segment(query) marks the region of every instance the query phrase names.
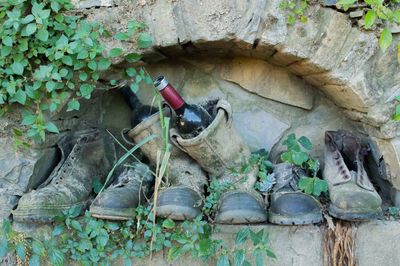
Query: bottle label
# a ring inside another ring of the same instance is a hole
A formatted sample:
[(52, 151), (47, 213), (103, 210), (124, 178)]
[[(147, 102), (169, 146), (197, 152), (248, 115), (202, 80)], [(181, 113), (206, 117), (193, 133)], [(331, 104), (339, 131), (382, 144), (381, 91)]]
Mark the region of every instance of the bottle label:
[(160, 91), (161, 94), (165, 100), (171, 107), (171, 108), (175, 110), (178, 109), (183, 106), (185, 102), (184, 101), (183, 99), (173, 87), (169, 84), (164, 88), (164, 89)]

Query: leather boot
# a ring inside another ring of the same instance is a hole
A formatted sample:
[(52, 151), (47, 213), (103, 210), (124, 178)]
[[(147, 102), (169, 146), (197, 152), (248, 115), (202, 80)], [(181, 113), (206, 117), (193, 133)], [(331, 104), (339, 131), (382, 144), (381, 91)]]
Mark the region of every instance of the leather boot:
[(212, 176), (217, 176), (221, 182), (228, 182), (236, 185), (237, 189), (224, 193), (219, 202), (217, 211), (215, 221), (219, 223), (235, 224), (246, 223), (256, 223), (263, 222), (267, 220), (265, 205), (260, 194), (253, 188), (257, 178), (258, 169), (251, 169), (250, 173), (242, 174), (235, 174), (229, 169), (234, 168), (239, 169), (249, 161), (251, 154), (249, 149), (234, 128), (232, 122), (232, 110), (230, 104), (224, 100), (219, 100), (215, 107), (215, 117), (212, 123), (196, 137), (189, 139), (183, 139), (175, 129), (171, 129), (171, 138), (178, 147), (195, 159), (202, 168)]
[(61, 151), (61, 160), (49, 177), (39, 188), (23, 195), (19, 201), (17, 209), (12, 212), (15, 221), (23, 221), (42, 222), (52, 221), (56, 216), (73, 207), (79, 207), (83, 212), (87, 207), (92, 189), (92, 183), (95, 178), (104, 179), (115, 162), (116, 158), (114, 146), (111, 140), (105, 136), (104, 132), (95, 129), (91, 129), (73, 133), (64, 137), (59, 141), (58, 145)]
[(299, 173), (302, 169), (298, 169), (289, 163), (282, 163), (274, 165), (273, 174), (276, 182), (272, 193), (268, 218), (269, 222), (276, 224), (291, 225), (301, 225), (321, 222), (323, 218), (322, 216), (321, 205), (318, 200), (311, 196), (300, 191), (297, 185), (298, 181), (301, 177)]
[(340, 219), (353, 221), (373, 219), (381, 215), (381, 199), (371, 183), (367, 174), (364, 168), (364, 155), (365, 151), (360, 143), (360, 139), (350, 132), (344, 131), (327, 131), (325, 134), (325, 163), (323, 173), (323, 178), (327, 181), (329, 186), (330, 204), (328, 210), (331, 215)]
[[(170, 157), (167, 172), (164, 179), (166, 186), (162, 188), (158, 195), (156, 212), (158, 217), (170, 218), (176, 220), (181, 220), (192, 219), (201, 214), (202, 198), (204, 194), (204, 187), (207, 183), (207, 177), (203, 170), (186, 154), (173, 145), (170, 145)], [(157, 167), (157, 152), (163, 150), (162, 130), (160, 120), (160, 114), (156, 113), (142, 122), (128, 132), (131, 139), (136, 143), (153, 134), (158, 136), (158, 137), (146, 143), (140, 147), (141, 151), (149, 160), (154, 169)], [(163, 111), (164, 116), (170, 116), (170, 113), (166, 110)]]
[(126, 220), (133, 219), (135, 214), (135, 210), (138, 205), (143, 204), (150, 195), (154, 182), (154, 177), (151, 172), (149, 167), (146, 165), (138, 162), (132, 164), (124, 169), (124, 170), (111, 185), (98, 195), (91, 205), (90, 208), (90, 212), (93, 217), (114, 220)]

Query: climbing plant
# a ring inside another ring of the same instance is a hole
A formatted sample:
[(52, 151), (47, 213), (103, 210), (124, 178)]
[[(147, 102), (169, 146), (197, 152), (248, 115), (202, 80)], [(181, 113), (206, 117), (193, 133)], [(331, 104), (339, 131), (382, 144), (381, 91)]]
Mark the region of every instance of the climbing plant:
[[(45, 140), (46, 132), (59, 133), (58, 127), (49, 118), (49, 114), (60, 110), (65, 104), (67, 111), (79, 110), (81, 99), (90, 99), (102, 72), (109, 68), (113, 57), (124, 56), (128, 62), (135, 62), (141, 59), (138, 53), (129, 53), (125, 54), (122, 48), (112, 48), (106, 56), (104, 45), (100, 43), (101, 38), (114, 38), (121, 41), (135, 41), (138, 48), (148, 48), (152, 42), (151, 36), (145, 32), (145, 24), (135, 21), (129, 22), (127, 32), (120, 32), (113, 36), (108, 33), (102, 25), (68, 14), (73, 7), (68, 0), (5, 0), (0, 6), (0, 116), (12, 109), (18, 109), (22, 116), (21, 126), (27, 129), (25, 136), (38, 140)], [(131, 87), (135, 92), (138, 88), (138, 82), (151, 82), (145, 71), (128, 68), (125, 73), (133, 80)], [(18, 133), (25, 132), (19, 129)]]

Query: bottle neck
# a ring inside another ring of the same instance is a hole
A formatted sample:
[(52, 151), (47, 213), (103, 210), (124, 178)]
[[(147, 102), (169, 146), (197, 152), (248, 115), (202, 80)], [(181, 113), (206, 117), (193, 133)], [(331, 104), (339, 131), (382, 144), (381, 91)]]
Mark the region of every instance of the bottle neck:
[(178, 110), (185, 105), (185, 101), (183, 99), (175, 89), (168, 83), (168, 85), (160, 91), (160, 93), (170, 107), (176, 111)]
[(125, 86), (119, 89), (119, 90), (123, 96), (123, 97), (126, 102), (130, 107), (133, 110), (137, 109), (142, 106), (142, 104), (135, 93), (133, 92), (132, 91), (129, 86)]

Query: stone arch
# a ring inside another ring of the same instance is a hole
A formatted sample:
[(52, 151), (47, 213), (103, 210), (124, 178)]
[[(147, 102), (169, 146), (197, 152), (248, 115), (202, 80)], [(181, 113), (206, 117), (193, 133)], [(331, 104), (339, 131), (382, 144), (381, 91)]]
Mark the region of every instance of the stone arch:
[[(144, 52), (143, 60), (150, 63), (169, 58), (184, 57), (190, 55), (216, 55), (249, 57), (283, 68), (313, 85), (321, 91), (343, 110), (360, 132), (367, 134), (375, 139), (386, 161), (389, 172), (387, 177), (397, 190), (400, 189), (400, 127), (390, 119), (394, 105), (392, 101), (395, 95), (400, 92), (398, 85), (400, 80), (399, 67), (394, 59), (395, 51), (389, 51), (382, 55), (378, 48), (378, 40), (374, 32), (365, 32), (353, 27), (347, 15), (326, 7), (314, 6), (309, 10), (309, 23), (287, 26), (285, 12), (279, 8), (280, 0), (218, 1), (209, 0), (153, 1), (127, 1), (108, 0), (96, 5), (102, 5), (107, 2), (108, 7), (92, 8), (82, 10), (89, 19), (102, 22), (113, 32), (124, 30), (128, 21), (132, 19), (141, 20), (146, 23), (155, 41), (153, 47)], [(134, 44), (105, 40), (107, 47), (123, 47), (127, 50), (133, 50)], [(81, 3), (89, 1), (75, 1), (79, 7), (89, 8)], [(123, 58), (115, 59), (114, 64), (122, 63)]]

